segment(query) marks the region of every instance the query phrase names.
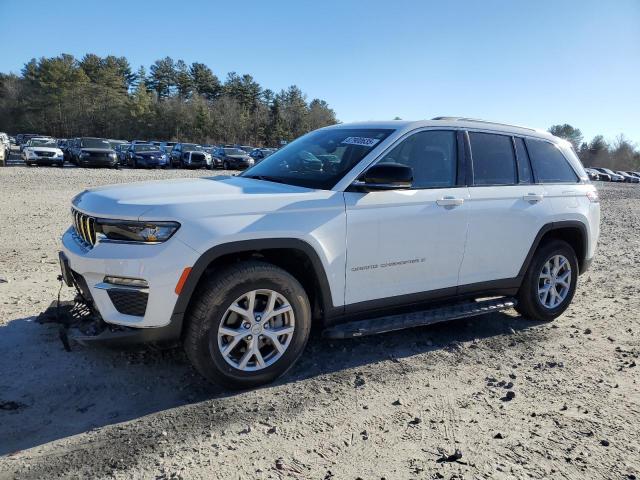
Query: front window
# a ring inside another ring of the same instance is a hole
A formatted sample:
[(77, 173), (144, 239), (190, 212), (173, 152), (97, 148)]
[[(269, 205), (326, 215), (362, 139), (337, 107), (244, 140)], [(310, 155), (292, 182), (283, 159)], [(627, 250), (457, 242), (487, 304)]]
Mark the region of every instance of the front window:
[(51, 139), (32, 139), (28, 142), (28, 146), (33, 147), (57, 147), (57, 145), (55, 141)]
[(182, 151), (186, 152), (193, 151), (203, 151), (203, 149), (200, 145), (194, 144), (183, 144), (182, 147)]
[(428, 188), (446, 188), (455, 186), (457, 171), (457, 147), (456, 132), (447, 130), (427, 130), (415, 134), (403, 141), (381, 159), (378, 163), (397, 163), (410, 167), (413, 172), (413, 188), (419, 189)]
[(356, 165), (376, 146), (390, 135), (394, 131), (390, 129), (365, 129), (331, 128), (312, 132), (298, 139), (272, 154), (241, 175), (245, 177), (262, 179), (299, 186), (320, 189), (330, 189), (348, 172)]
[(94, 138), (85, 138), (81, 140), (81, 147), (84, 148), (109, 149), (111, 149), (110, 143), (106, 140)]

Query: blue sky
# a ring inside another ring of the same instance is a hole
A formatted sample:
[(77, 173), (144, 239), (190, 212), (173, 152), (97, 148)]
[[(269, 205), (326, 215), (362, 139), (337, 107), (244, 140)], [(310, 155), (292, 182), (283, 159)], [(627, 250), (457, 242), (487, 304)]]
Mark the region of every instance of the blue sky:
[(463, 115), (545, 128), (555, 123), (569, 123), (581, 129), (588, 140), (599, 132), (612, 139), (621, 132), (640, 145), (640, 0), (539, 0), (375, 1), (198, 1), (56, 1), (0, 0), (0, 72), (18, 71), (29, 58), (70, 53), (79, 57), (86, 53), (125, 55), (135, 68), (165, 56), (208, 64), (222, 80), (229, 71), (252, 74), (263, 86), (277, 90), (296, 83), (310, 97), (326, 99), (342, 121), (400, 118), (419, 119), (442, 115)]

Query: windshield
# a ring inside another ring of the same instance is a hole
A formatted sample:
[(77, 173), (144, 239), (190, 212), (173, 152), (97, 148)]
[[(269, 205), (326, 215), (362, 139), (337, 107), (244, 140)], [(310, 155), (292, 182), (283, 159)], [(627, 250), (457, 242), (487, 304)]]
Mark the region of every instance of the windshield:
[(227, 155), (246, 155), (246, 152), (240, 149), (236, 148), (224, 148), (224, 153)]
[(112, 149), (110, 143), (106, 140), (94, 138), (83, 138), (81, 141), (81, 147), (86, 148), (108, 149)]
[(390, 135), (393, 130), (385, 129), (362, 129), (333, 128), (311, 132), (270, 155), (255, 166), (244, 172), (241, 176), (257, 178), (311, 188), (330, 189), (377, 145)]
[(160, 151), (160, 147), (156, 145), (148, 144), (135, 144), (134, 147), (135, 152), (159, 151)]
[(187, 152), (190, 151), (203, 151), (203, 149), (200, 145), (192, 144), (183, 144), (183, 151)]
[(37, 146), (50, 147), (57, 147), (55, 140), (49, 139), (33, 139), (29, 140), (28, 145), (33, 147)]

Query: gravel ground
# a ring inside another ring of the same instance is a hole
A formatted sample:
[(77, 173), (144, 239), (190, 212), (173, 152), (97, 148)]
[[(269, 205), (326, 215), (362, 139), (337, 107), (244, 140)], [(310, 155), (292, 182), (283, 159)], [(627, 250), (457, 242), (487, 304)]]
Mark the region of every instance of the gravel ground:
[[(591, 270), (582, 277), (573, 306), (552, 324), (536, 324), (523, 320), (512, 311), (357, 340), (329, 341), (313, 336), (301, 361), (280, 382), (254, 391), (230, 392), (208, 385), (194, 372), (181, 350), (124, 352), (76, 347), (69, 353), (63, 350), (54, 325), (39, 325), (33, 320), (57, 295), (59, 237), (68, 224), (71, 196), (88, 187), (128, 181), (206, 175), (212, 172), (65, 169), (12, 167), (0, 168), (0, 471), (0, 478), (318, 478), (332, 479), (475, 478), (634, 478), (640, 476), (640, 400), (638, 358), (640, 351), (640, 188), (626, 185), (600, 184), (603, 216), (600, 249)], [(63, 298), (70, 298), (70, 290), (63, 289)]]

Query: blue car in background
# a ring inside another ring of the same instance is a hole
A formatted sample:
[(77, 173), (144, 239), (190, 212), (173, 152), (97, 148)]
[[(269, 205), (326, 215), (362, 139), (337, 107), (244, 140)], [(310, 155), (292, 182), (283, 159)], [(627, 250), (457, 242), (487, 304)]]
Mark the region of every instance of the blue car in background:
[(133, 168), (154, 168), (158, 167), (163, 168), (167, 168), (169, 164), (168, 155), (162, 150), (160, 146), (147, 143), (132, 143), (129, 147), (127, 154), (127, 165)]

